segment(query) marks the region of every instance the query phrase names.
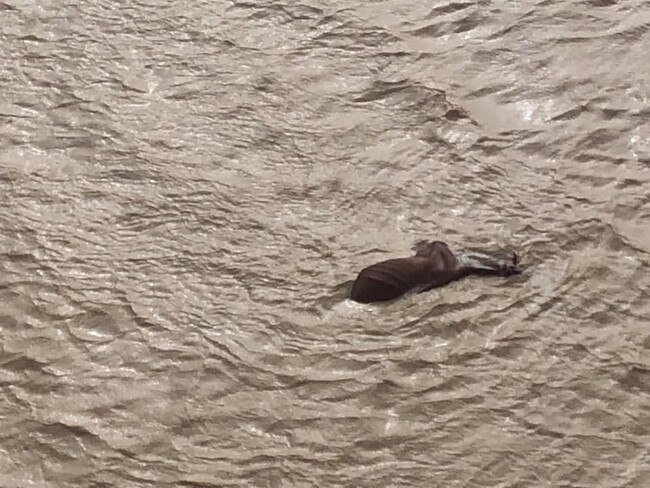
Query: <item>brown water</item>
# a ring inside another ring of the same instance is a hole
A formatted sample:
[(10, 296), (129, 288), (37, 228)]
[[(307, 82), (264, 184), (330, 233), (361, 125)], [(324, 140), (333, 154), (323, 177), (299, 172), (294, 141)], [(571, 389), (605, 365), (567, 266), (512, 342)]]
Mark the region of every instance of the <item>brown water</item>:
[[(0, 486), (7, 487), (647, 487), (650, 479), (650, 105), (650, 5), (642, 0), (429, 2), (415, 1), (94, 1), (1, 0), (0, 9)], [(476, 278), (381, 306), (360, 306), (344, 300), (346, 283), (363, 267), (378, 260), (409, 254), (414, 241), (443, 238), (452, 246), (518, 250), (526, 274), (508, 279)]]

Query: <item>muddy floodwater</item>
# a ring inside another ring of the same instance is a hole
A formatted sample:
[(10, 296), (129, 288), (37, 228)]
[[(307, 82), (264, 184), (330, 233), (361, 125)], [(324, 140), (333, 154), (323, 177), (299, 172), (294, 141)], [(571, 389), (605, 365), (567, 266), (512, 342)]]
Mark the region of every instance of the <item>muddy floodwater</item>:
[[(650, 5), (643, 0), (327, 1), (0, 0), (0, 488), (35, 488), (528, 487), (647, 488), (650, 483)], [(443, 288), (376, 306), (347, 301), (346, 290), (361, 268), (381, 260), (409, 255), (420, 239), (445, 240), (452, 249), (516, 250), (524, 273), (513, 277), (470, 277)]]

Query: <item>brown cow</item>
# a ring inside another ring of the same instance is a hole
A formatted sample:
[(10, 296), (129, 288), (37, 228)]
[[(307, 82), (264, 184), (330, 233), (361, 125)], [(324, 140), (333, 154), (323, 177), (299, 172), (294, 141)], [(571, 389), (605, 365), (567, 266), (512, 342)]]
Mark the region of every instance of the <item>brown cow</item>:
[(418, 245), (415, 256), (386, 260), (367, 267), (360, 272), (353, 285), (350, 296), (352, 300), (363, 303), (367, 303), (392, 300), (408, 292), (424, 292), (462, 278), (471, 274), (507, 276), (522, 273), (517, 265), (518, 257), (514, 252), (510, 259), (503, 259), (478, 252), (466, 251), (453, 254), (445, 242), (433, 241)]

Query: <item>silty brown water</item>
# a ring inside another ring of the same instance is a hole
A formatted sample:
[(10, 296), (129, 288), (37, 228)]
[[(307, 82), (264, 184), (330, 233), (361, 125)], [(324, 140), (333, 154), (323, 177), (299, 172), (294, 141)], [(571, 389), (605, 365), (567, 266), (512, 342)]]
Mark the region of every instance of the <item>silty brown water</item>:
[[(650, 10), (644, 1), (524, 1), (441, 2), (383, 1), (77, 2), (2, 0), (0, 4), (1, 120), (0, 135), (0, 485), (8, 487), (309, 487), (500, 486), (645, 487), (650, 479), (649, 276), (650, 112), (648, 104)], [(379, 306), (358, 306), (344, 299), (346, 284), (369, 263), (408, 254), (419, 239), (445, 239), (452, 248), (515, 249), (522, 255), (523, 275), (509, 279), (469, 278), (442, 289)]]

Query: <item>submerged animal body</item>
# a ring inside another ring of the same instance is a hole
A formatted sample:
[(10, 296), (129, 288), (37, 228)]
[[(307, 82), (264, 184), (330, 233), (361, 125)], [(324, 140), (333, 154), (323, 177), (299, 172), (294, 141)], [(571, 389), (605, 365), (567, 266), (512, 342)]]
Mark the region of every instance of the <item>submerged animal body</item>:
[(454, 254), (443, 241), (433, 241), (418, 245), (415, 256), (387, 260), (372, 265), (362, 270), (357, 277), (352, 287), (350, 298), (356, 302), (367, 303), (386, 301), (394, 299), (409, 292), (424, 292), (444, 285), (472, 274), (507, 276), (522, 273), (517, 264), (517, 255), (513, 253), (511, 259), (502, 259), (479, 252), (467, 251)]

